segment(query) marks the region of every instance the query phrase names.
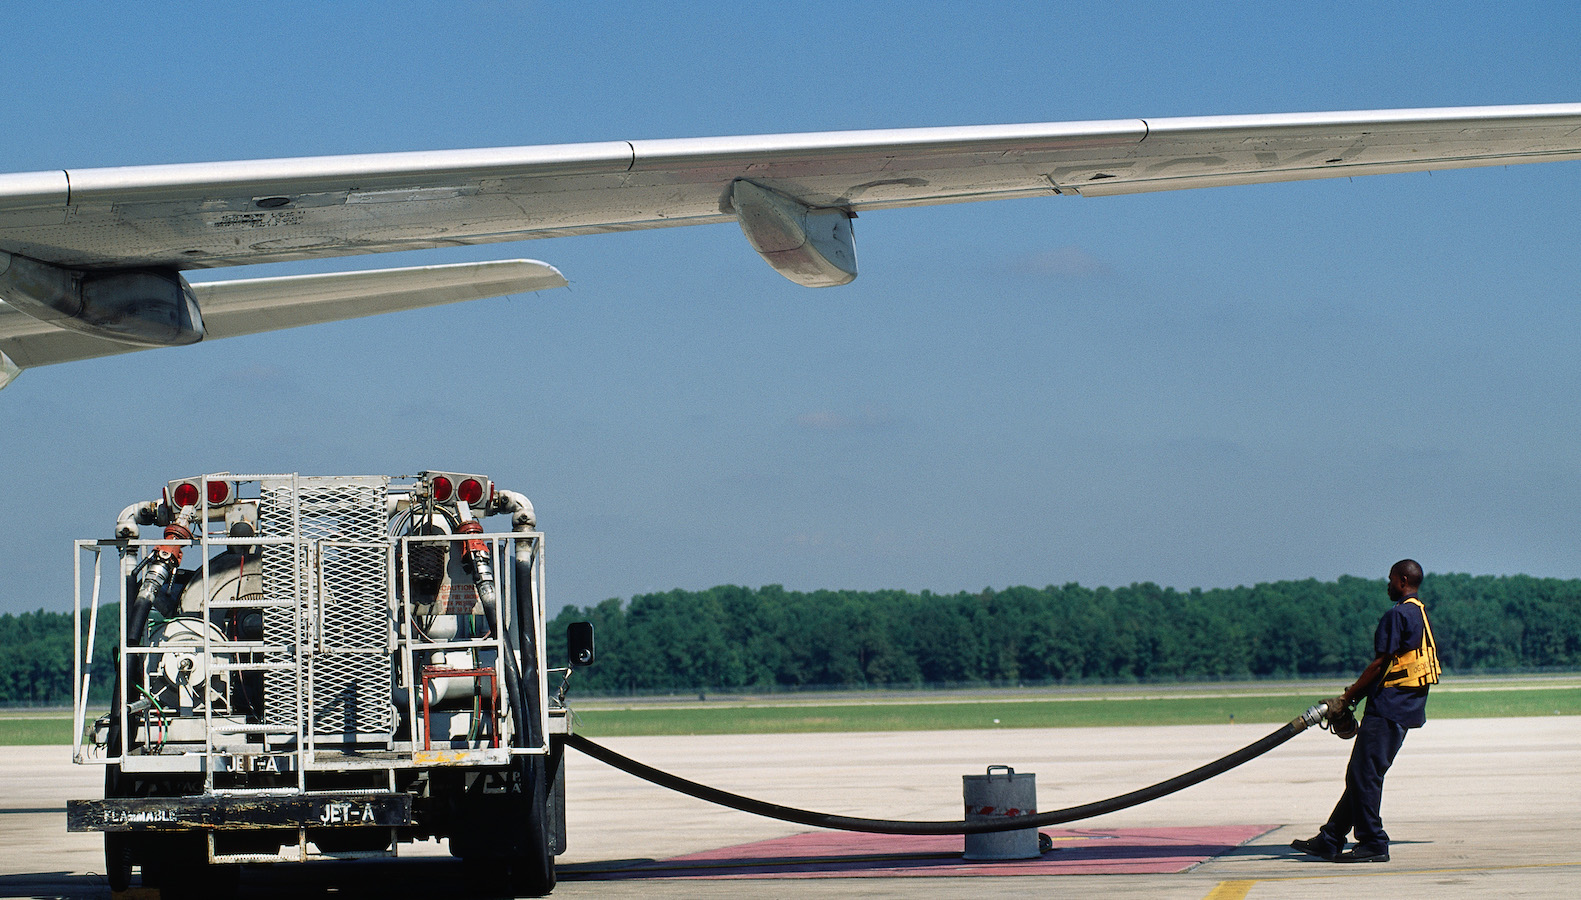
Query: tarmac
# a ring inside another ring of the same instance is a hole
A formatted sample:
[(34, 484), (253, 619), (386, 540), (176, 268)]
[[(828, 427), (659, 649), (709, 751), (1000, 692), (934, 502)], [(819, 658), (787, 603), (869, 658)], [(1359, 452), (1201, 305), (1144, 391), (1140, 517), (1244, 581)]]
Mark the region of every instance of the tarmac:
[[(823, 832), (720, 808), (652, 786), (572, 751), (567, 754), (568, 850), (559, 860), (558, 898), (697, 897), (988, 897), (1025, 895), (1212, 900), (1380, 896), (1576, 898), (1581, 893), (1581, 717), (1433, 721), (1410, 735), (1387, 780), (1383, 816), (1393, 843), (1390, 863), (1338, 866), (1290, 850), (1291, 839), (1312, 836), (1340, 794), (1348, 744), (1315, 729), (1216, 779), (1130, 810), (1047, 830), (1056, 849), (1030, 860), (984, 863), (961, 860), (961, 839), (890, 837)], [(962, 817), (961, 777), (1000, 763), (1036, 775), (1039, 809), (1066, 807), (1124, 793), (1201, 765), (1264, 736), (1274, 725), (1152, 727), (621, 738), (602, 741), (617, 751), (700, 782), (780, 804), (854, 816), (930, 820)], [(65, 747), (0, 747), (0, 897), (108, 897), (100, 836), (64, 832), (65, 800), (100, 796), (100, 770), (71, 764)], [(440, 843), (402, 846), (400, 861), (287, 864), (246, 869), (241, 897), (459, 897), (460, 871)], [(133, 887), (125, 900), (152, 900), (156, 892)]]

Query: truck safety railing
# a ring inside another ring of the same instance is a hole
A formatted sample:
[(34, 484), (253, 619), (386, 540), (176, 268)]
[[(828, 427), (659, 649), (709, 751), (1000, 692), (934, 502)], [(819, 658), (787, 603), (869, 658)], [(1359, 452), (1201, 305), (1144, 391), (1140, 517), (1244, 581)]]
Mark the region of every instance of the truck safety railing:
[[(549, 753), (549, 710), (546, 702), (548, 681), (542, 624), (545, 620), (543, 535), (539, 532), (497, 533), (416, 535), (400, 537), (395, 548), (402, 580), (400, 595), (408, 599), (415, 596), (412, 583), (412, 548), (426, 544), (456, 544), (468, 541), (484, 541), (494, 562), (492, 582), (497, 600), (496, 624), (488, 635), (478, 638), (433, 639), (419, 632), (410, 606), (400, 619), (398, 676), (407, 701), (407, 721), (413, 723), (413, 755), (421, 761), (454, 754), (446, 749), (451, 739), (446, 735), (439, 750), (432, 748), (438, 737), (430, 733), (429, 686), (436, 678), (473, 679), (479, 704), (484, 700), (478, 664), (465, 667), (418, 665), (418, 655), (455, 651), (492, 651), (493, 702), (497, 709), (502, 685), (509, 695), (514, 679), (516, 691), (536, 701), (517, 706), (515, 698), (505, 709), (515, 729), (527, 731), (506, 747), (498, 747), (501, 755), (543, 755)], [(514, 674), (507, 671), (522, 627), (533, 628), (529, 659), (518, 660)], [(470, 610), (480, 601), (474, 593), (460, 592), (460, 606)], [(525, 588), (528, 614), (524, 621), (517, 614), (517, 598)], [(530, 721), (520, 721), (511, 708), (526, 709)], [(436, 603), (451, 603), (450, 597), (438, 597)], [(496, 725), (503, 715), (493, 716)]]
[[(114, 652), (123, 673), (146, 670), (146, 658), (168, 652), (168, 648), (133, 645), (128, 641), (129, 577), (150, 547), (177, 545), (203, 547), (204, 556), (200, 575), (203, 594), (202, 620), (207, 624), (210, 607), (209, 554), (211, 546), (261, 546), (293, 543), (290, 538), (215, 538), (206, 534), (186, 542), (163, 539), (75, 540), (74, 578), (73, 695), (73, 760), (79, 763), (108, 764), (125, 762), (129, 743), (138, 726), (127, 712), (133, 688), (125, 677), (118, 679), (112, 702), (124, 718), (117, 745), (102, 756), (91, 755), (82, 741), (88, 730), (93, 659), (97, 648), (97, 632), (104, 591), (104, 551), (115, 550), (118, 563), (115, 594), (118, 639)], [(272, 646), (266, 641), (214, 641), (210, 628), (202, 628), (202, 661), (207, 675), (263, 665), (220, 661), (219, 656), (253, 655), (272, 650), (291, 652), (289, 645)], [(82, 592), (84, 558), (90, 554), (92, 582), (86, 602)], [(205, 733), (213, 734), (213, 702), (204, 702)], [(152, 704), (143, 714), (145, 734), (148, 730), (148, 712), (159, 714), (160, 708)], [(227, 708), (231, 702), (229, 677), (224, 680)], [(248, 608), (263, 606), (268, 602), (247, 602)], [(81, 627), (86, 606), (88, 629)], [(266, 726), (244, 726), (261, 732)], [(300, 740), (300, 728), (289, 732)], [(214, 609), (233, 604), (217, 604)], [(207, 743), (212, 752), (212, 737)]]
[[(199, 592), (197, 636), (188, 652), (200, 652), (203, 734), (201, 767), (207, 793), (215, 791), (215, 774), (236, 751), (236, 734), (262, 735), (258, 754), (284, 757), (296, 774), (297, 790), (306, 790), (305, 775), (320, 750), (314, 721), (315, 685), (305, 672), (308, 653), (365, 652), (374, 648), (334, 646), (324, 622), (330, 594), (324, 583), (323, 555), (340, 547), (382, 551), (388, 627), (381, 651), (393, 655), (407, 702), (408, 741), (388, 739), (386, 753), (407, 757), (406, 765), (420, 764), (432, 740), (427, 724), (417, 713), (417, 692), (424, 689), (416, 657), (431, 651), (493, 651), (493, 702), (499, 704), (499, 687), (515, 684), (528, 703), (507, 705), (513, 728), (527, 733), (510, 743), (509, 755), (548, 753), (549, 716), (544, 641), (543, 534), (535, 532), (411, 536), (370, 541), (310, 540), (302, 531), (300, 510), (301, 486), (296, 475), (204, 475), (192, 538), (84, 540), (74, 542), (73, 757), (76, 762), (187, 770), (152, 759), (168, 754), (131, 754), (133, 743), (156, 744), (153, 738), (167, 724), (165, 712), (141, 685), (152, 658), (171, 648), (145, 646), (147, 635), (128, 634), (130, 576), (155, 546), (197, 548), (201, 558), (187, 588)], [(497, 598), (497, 626), (485, 638), (431, 641), (413, 631), (410, 549), (414, 543), (461, 540), (485, 542), (494, 561), (492, 583)], [(265, 481), (289, 484), (292, 498), (288, 534), (236, 537), (212, 529), (208, 482), (221, 479), (238, 484)], [(100, 613), (107, 592), (118, 600), (117, 663), (122, 673), (112, 704), (121, 724), (114, 744), (97, 756), (84, 744), (93, 686), (92, 672)], [(242, 596), (249, 563), (245, 557), (238, 565), (235, 596), (216, 598), (210, 568), (217, 551), (231, 548), (259, 555), (268, 547), (290, 547), (289, 577), (264, 596)], [(239, 672), (292, 669), (289, 724), (236, 721), (234, 692)], [(264, 633), (258, 641), (214, 633), (211, 614), (228, 609), (284, 608), (300, 611), (287, 635)], [(104, 591), (105, 551), (114, 549), (118, 563), (115, 590)], [(508, 674), (510, 640), (530, 654)], [(530, 641), (516, 641), (521, 627), (533, 629)], [(151, 702), (135, 713), (139, 692)], [(188, 744), (179, 755), (190, 760), (196, 750)], [(529, 721), (521, 721), (515, 710), (526, 708)], [(223, 704), (226, 717), (216, 722), (216, 710)], [(490, 730), (500, 732), (500, 716), (495, 717)], [(84, 594), (86, 574), (91, 574), (91, 585)], [(310, 591), (308, 573), (317, 580)]]
[[(236, 597), (231, 601), (214, 601), (210, 567), (215, 548), (256, 548), (304, 544), (296, 518), (289, 535), (266, 537), (236, 537), (211, 530), (210, 480), (240, 483), (290, 479), (295, 486), (296, 476), (219, 473), (200, 477), (195, 532), (191, 539), (149, 539), (81, 540), (74, 542), (73, 758), (76, 763), (128, 764), (130, 745), (140, 726), (145, 737), (153, 735), (153, 717), (159, 717), (161, 729), (167, 724), (164, 710), (140, 685), (150, 657), (168, 652), (168, 648), (153, 647), (131, 644), (127, 620), (130, 578), (154, 546), (199, 547), (200, 563), (196, 577), (201, 601), (199, 610), (203, 688), (204, 741), (201, 754), (206, 790), (213, 793), (218, 751), (216, 734), (269, 733), (290, 735), (294, 748), (281, 756), (294, 757), (299, 790), (305, 790), (300, 754), (303, 743), (303, 699), (299, 643), (274, 644), (269, 641), (213, 640), (211, 610), (229, 608), (261, 608), (294, 604), (303, 594), (299, 574), (295, 572), (288, 598), (241, 599), (241, 583), (245, 575), (245, 561), (238, 569)], [(116, 678), (113, 714), (121, 723), (116, 747), (107, 747), (104, 756), (92, 756), (83, 745), (92, 684), (91, 678), (103, 584), (103, 551), (114, 547), (118, 554), (118, 638), (115, 663), (123, 677)], [(293, 712), (294, 727), (228, 722), (216, 729), (212, 677), (218, 673), (227, 713), (235, 708), (231, 672), (285, 667), (296, 669), (298, 683)], [(85, 554), (92, 553), (92, 582), (88, 603), (89, 628), (85, 639), (82, 628), (83, 588), (82, 562)], [(138, 723), (128, 702), (133, 672), (137, 673), (137, 688), (151, 702)], [(287, 657), (273, 662), (237, 662), (237, 655)]]

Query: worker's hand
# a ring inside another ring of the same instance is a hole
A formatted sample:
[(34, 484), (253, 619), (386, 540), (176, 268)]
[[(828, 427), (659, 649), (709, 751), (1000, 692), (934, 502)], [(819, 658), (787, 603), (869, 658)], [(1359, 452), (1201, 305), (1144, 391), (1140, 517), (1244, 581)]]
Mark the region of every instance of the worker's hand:
[(1350, 705), (1341, 695), (1333, 698), (1323, 701), (1327, 709), (1329, 714), (1333, 714), (1342, 709), (1348, 709)]

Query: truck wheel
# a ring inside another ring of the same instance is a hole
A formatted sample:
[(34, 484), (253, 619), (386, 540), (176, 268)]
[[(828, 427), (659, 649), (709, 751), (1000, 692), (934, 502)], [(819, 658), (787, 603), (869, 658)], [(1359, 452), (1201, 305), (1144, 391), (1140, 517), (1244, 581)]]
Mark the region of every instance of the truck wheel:
[(478, 897), (542, 897), (554, 889), (556, 878), (549, 837), (547, 762), (542, 757), (518, 757), (507, 772), (506, 790), (486, 793), (470, 791), (454, 800), (453, 827), (449, 835), (451, 853), (463, 860), (463, 871), (469, 894)]
[(117, 832), (105, 832), (105, 844), (106, 871), (111, 892), (123, 892), (129, 888), (132, 876), (133, 862), (131, 843), (126, 834)]
[(509, 886), (518, 896), (541, 897), (551, 893), (556, 884), (555, 861), (549, 847), (547, 806), (548, 800), (547, 761), (542, 757), (524, 757), (519, 770), (523, 783), (520, 798), (519, 817), (514, 831), (516, 850), (509, 862)]
[(554, 858), (549, 851), (546, 764), (541, 757), (521, 757), (513, 764), (508, 792), (471, 797), (462, 814), (467, 824), (466, 830), (451, 834), (451, 851), (462, 857), (469, 893), (475, 897), (540, 897), (548, 895), (555, 886)]
[[(115, 892), (125, 891), (130, 885), (134, 860), (132, 840), (126, 833), (114, 832), (104, 832), (106, 871), (111, 890)], [(121, 797), (119, 766), (111, 764), (105, 767), (105, 780), (104, 797), (108, 799)]]

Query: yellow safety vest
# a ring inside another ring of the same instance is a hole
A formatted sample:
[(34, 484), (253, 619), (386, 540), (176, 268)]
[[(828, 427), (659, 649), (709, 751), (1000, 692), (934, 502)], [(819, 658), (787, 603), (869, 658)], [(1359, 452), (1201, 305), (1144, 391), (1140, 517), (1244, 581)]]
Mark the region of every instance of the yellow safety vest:
[(1424, 632), (1421, 647), (1396, 655), (1386, 673), (1383, 686), (1399, 688), (1421, 688), (1438, 683), (1441, 667), (1436, 652), (1436, 647), (1423, 605), (1417, 598), (1411, 597), (1401, 602), (1416, 604), (1422, 611)]

